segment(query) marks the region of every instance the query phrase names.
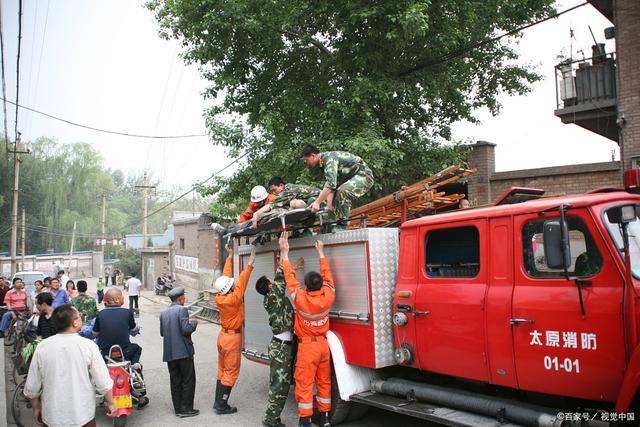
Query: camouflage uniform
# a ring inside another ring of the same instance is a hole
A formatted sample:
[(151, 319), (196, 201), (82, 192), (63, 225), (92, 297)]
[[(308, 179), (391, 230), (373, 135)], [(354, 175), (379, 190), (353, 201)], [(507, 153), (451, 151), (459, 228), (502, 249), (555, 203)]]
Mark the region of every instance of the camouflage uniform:
[(293, 184), (286, 184), (284, 190), (270, 203), (272, 209), (283, 208), (288, 208), (291, 201), (295, 199), (302, 200), (308, 205), (314, 202), (320, 193), (320, 189), (309, 185)]
[[(268, 348), (268, 353), (270, 361), (270, 382), (268, 404), (263, 422), (265, 425), (276, 426), (281, 425), (280, 415), (288, 397), (292, 376), (292, 363), (293, 351), (292, 342), (279, 342), (273, 337)], [(274, 335), (293, 330), (293, 308), (289, 299), (286, 294), (286, 287), (282, 267), (279, 267), (274, 278), (274, 282), (272, 288), (264, 298), (263, 304), (268, 314), (270, 326)]]
[(72, 304), (81, 314), (83, 318), (83, 323), (88, 323), (96, 317), (98, 312), (95, 299), (86, 294), (82, 294), (72, 299)]
[(321, 160), (320, 167), (324, 168), (325, 182), (324, 187), (329, 188), (335, 192), (333, 207), (337, 219), (344, 220), (348, 218), (353, 200), (366, 194), (372, 186), (374, 181), (372, 171), (361, 158), (348, 152), (340, 151), (322, 152), (320, 156)]

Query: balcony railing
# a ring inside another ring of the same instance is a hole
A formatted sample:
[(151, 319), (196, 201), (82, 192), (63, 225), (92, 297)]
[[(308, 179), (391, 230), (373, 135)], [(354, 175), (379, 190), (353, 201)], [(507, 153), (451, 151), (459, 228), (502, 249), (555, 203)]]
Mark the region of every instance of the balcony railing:
[(565, 61), (555, 66), (556, 94), (556, 109), (562, 109), (583, 104), (591, 104), (595, 109), (603, 101), (616, 100), (615, 52), (598, 55), (591, 58), (586, 58), (569, 62)]

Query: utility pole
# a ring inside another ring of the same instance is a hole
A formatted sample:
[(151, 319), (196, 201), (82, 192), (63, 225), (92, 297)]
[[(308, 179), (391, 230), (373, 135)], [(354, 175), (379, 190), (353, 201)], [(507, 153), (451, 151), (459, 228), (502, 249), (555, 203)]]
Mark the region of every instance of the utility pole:
[(17, 224), (19, 179), (20, 159), (20, 154), (29, 154), (30, 150), (22, 151), (20, 149), (20, 138), (21, 134), (18, 132), (13, 151), (8, 151), (14, 155), (13, 182), (12, 201), (11, 232), (10, 247), (9, 247), (11, 262), (11, 275), (13, 276), (17, 270), (17, 262), (16, 258), (17, 250)]
[(101, 196), (102, 198), (102, 214), (101, 229), (101, 233), (100, 235), (101, 239), (105, 239), (105, 234), (106, 214), (106, 206), (107, 196), (104, 192)]
[(145, 170), (143, 177), (143, 186), (136, 186), (135, 188), (143, 188), (143, 219), (142, 228), (143, 242), (142, 246), (143, 248), (147, 246), (147, 237), (148, 231), (147, 227), (148, 205), (148, 189), (151, 188), (155, 189), (155, 185), (148, 185), (148, 176)]
[(22, 212), (22, 216), (21, 237), (21, 254), (22, 258), (21, 263), (21, 268), (20, 268), (23, 272), (25, 269), (25, 256), (26, 252), (25, 237), (26, 234), (25, 229), (26, 224), (25, 213), (25, 209), (23, 209)]
[(75, 219), (74, 222), (73, 229), (70, 247), (70, 253), (69, 251), (70, 259), (73, 254), (74, 246), (75, 242), (76, 224), (77, 226)]

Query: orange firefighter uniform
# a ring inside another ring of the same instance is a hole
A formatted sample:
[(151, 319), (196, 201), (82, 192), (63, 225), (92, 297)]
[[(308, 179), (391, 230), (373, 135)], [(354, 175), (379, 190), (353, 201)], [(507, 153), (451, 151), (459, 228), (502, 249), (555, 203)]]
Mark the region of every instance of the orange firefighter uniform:
[(276, 196), (272, 194), (268, 194), (267, 198), (263, 201), (259, 203), (250, 202), (247, 208), (240, 216), (237, 223), (243, 223), (252, 219), (255, 212), (267, 204), (274, 200)]
[[(243, 297), (246, 290), (249, 278), (253, 269), (253, 265), (249, 265), (241, 272), (233, 289), (224, 295), (216, 295), (215, 300), (220, 316), (220, 323), (222, 328), (218, 336), (217, 344), (218, 350), (218, 367), (217, 378), (225, 386), (233, 387), (239, 375), (242, 345), (242, 329), (244, 318), (244, 308)], [(232, 257), (227, 257), (222, 275), (233, 277)]]
[(319, 411), (328, 413), (331, 409), (331, 372), (329, 347), (325, 335), (329, 328), (329, 311), (335, 299), (335, 287), (328, 258), (320, 258), (320, 273), (323, 279), (323, 285), (319, 290), (309, 291), (302, 288), (296, 277), (295, 271), (289, 261), (284, 261), (283, 266), (287, 288), (296, 310), (294, 329), (299, 343), (296, 366), (294, 376), (296, 386), (295, 393), (300, 418), (313, 416), (313, 385), (317, 388), (316, 402)]

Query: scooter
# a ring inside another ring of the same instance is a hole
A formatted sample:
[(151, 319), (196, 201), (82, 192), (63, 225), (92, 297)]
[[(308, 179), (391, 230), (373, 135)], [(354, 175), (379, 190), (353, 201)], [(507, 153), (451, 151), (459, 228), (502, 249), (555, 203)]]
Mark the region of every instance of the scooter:
[(155, 294), (158, 295), (165, 295), (173, 289), (173, 280), (168, 276), (161, 276), (163, 277), (158, 277), (156, 282), (154, 286)]
[(119, 345), (115, 345), (110, 348), (109, 355), (105, 357), (110, 375), (113, 381), (112, 393), (114, 402), (115, 410), (113, 425), (117, 427), (122, 427), (126, 425), (127, 416), (131, 416), (133, 405), (136, 404), (139, 410), (148, 404), (150, 400), (146, 396), (146, 387), (141, 373), (134, 369), (129, 361), (125, 360), (123, 352)]

